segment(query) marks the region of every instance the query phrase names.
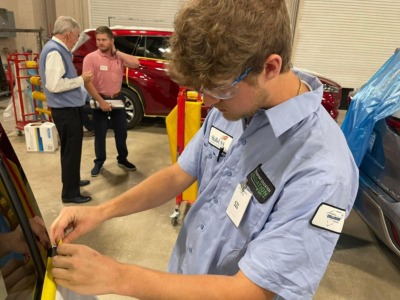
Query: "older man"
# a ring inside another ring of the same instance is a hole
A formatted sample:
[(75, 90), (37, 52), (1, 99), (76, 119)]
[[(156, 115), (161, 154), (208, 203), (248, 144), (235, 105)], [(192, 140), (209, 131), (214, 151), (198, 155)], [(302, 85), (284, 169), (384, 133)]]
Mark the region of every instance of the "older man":
[(80, 26), (73, 18), (65, 16), (60, 16), (56, 21), (54, 27), (53, 37), (44, 47), (41, 53), (39, 69), (44, 91), (48, 105), (51, 109), (52, 117), (58, 131), (61, 143), (61, 150), (62, 192), (61, 197), (63, 203), (73, 203), (78, 204), (90, 201), (92, 197), (80, 194), (80, 187), (90, 184), (90, 180), (80, 180), (80, 170), (82, 147), (83, 130), (82, 117), (82, 110), (85, 99), (85, 92), (83, 88), (84, 83), (92, 80), (93, 76), (91, 72), (85, 72), (79, 77), (72, 62), (72, 56), (71, 51), (78, 40), (80, 31)]

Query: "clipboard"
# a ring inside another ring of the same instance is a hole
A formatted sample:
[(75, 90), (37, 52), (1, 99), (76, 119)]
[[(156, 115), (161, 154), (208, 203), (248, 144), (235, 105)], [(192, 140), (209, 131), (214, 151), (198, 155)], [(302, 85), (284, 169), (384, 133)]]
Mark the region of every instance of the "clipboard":
[[(104, 99), (105, 101), (111, 105), (113, 109), (124, 109), (125, 107), (125, 105), (123, 101), (119, 99)], [(100, 106), (96, 100), (92, 99), (90, 101), (90, 107), (93, 109), (100, 109)]]

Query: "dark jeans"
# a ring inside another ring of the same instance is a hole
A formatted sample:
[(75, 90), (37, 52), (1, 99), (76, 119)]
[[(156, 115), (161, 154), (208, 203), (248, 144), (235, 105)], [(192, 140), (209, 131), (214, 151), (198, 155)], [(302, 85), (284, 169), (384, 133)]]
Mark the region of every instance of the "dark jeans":
[(59, 135), (61, 144), (60, 154), (61, 158), (61, 165), (62, 181), (63, 185), (62, 190), (62, 198), (72, 198), (80, 195), (80, 189), (79, 185), (80, 177), (80, 171), (82, 148), (83, 131), (82, 128), (82, 107), (75, 107), (71, 108), (52, 108), (52, 117)]
[(118, 154), (117, 159), (118, 162), (123, 162), (127, 160), (128, 152), (126, 143), (127, 137), (127, 128), (126, 113), (125, 109), (121, 108), (115, 108), (109, 112), (104, 112), (100, 109), (93, 109), (93, 123), (95, 135), (95, 152), (96, 158), (93, 163), (102, 165), (106, 159), (106, 136), (108, 127), (108, 117), (110, 117), (111, 123), (114, 131), (115, 139), (116, 146)]

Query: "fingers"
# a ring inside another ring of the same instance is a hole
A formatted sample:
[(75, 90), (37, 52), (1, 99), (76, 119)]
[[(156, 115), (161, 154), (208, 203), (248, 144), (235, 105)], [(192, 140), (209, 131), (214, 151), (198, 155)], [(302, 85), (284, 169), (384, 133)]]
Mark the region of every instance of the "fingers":
[(107, 112), (112, 111), (112, 105), (106, 102), (104, 103), (106, 104), (102, 105), (102, 111)]
[(73, 234), (76, 225), (75, 214), (73, 209), (68, 208), (64, 208), (56, 219), (53, 223), (50, 228), (50, 241), (52, 245), (58, 245), (59, 241), (63, 240), (65, 242), (72, 242), (77, 234)]
[(81, 76), (85, 83), (90, 82), (93, 78), (93, 73), (90, 71), (86, 72), (83, 72)]

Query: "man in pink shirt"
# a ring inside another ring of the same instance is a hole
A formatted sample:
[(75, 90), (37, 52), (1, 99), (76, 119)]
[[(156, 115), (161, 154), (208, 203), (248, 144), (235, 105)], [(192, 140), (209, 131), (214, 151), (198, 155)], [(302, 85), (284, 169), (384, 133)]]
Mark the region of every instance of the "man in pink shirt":
[(116, 146), (118, 154), (117, 158), (118, 166), (131, 171), (136, 171), (136, 166), (127, 160), (128, 152), (126, 143), (127, 135), (126, 113), (124, 108), (115, 108), (105, 100), (123, 99), (121, 92), (122, 81), (125, 67), (137, 68), (140, 64), (137, 58), (122, 52), (115, 48), (113, 34), (111, 30), (105, 26), (101, 26), (96, 29), (96, 44), (99, 49), (85, 56), (83, 63), (83, 72), (90, 71), (94, 74), (93, 80), (84, 85), (92, 97), (97, 103), (98, 109), (94, 109), (93, 114), (93, 124), (95, 136), (95, 155), (94, 166), (91, 172), (91, 176), (95, 177), (99, 175), (106, 159), (106, 137), (108, 126), (108, 119), (110, 118), (114, 129)]

